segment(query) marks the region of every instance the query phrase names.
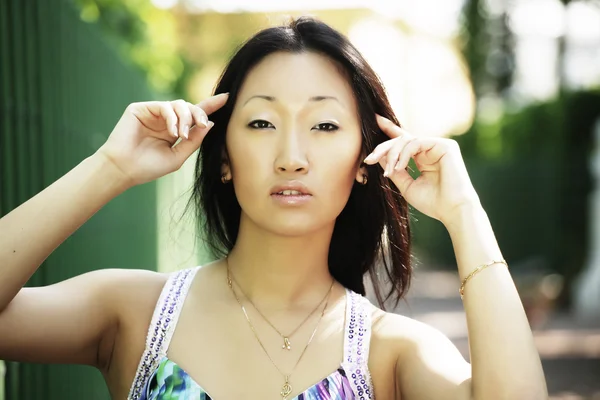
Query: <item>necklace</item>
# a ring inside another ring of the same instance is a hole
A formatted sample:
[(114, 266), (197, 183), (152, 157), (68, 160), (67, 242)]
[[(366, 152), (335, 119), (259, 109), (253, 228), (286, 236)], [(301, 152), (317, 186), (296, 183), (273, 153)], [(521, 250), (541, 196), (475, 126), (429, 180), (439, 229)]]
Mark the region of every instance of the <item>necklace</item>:
[(317, 331), (319, 325), (324, 315), (327, 308), (331, 291), (333, 287), (334, 282), (333, 280), (326, 297), (326, 302), (315, 327), (306, 345), (302, 351), (291, 372), (288, 374), (283, 373), (269, 354), (259, 337), (251, 321), (243, 304), (242, 304), (233, 287), (233, 281), (228, 267), (227, 272), (227, 282), (236, 300), (240, 306), (249, 325), (256, 339), (264, 352), (270, 361), (281, 375), (284, 377), (284, 383), (280, 392), (283, 400), (288, 400), (288, 396), (292, 393), (293, 388), (290, 382), (290, 377), (295, 370), (313, 339)]
[(246, 294), (241, 287), (229, 269), (229, 264), (228, 267), (228, 275), (233, 283), (235, 283), (242, 294), (253, 307), (266, 322), (280, 335), (283, 341), (282, 349), (287, 350), (291, 350), (291, 343), (290, 339), (308, 320), (320, 307), (327, 298), (329, 293), (329, 290), (316, 306), (308, 315), (292, 332), (287, 335), (285, 335), (276, 327), (269, 320), (252, 301)]

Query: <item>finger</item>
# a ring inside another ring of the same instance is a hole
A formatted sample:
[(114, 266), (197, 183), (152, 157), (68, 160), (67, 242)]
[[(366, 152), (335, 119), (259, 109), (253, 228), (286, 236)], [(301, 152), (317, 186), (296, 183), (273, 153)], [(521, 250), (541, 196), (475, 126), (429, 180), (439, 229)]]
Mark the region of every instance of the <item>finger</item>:
[(381, 157), (378, 162), (381, 168), (385, 171), (385, 170), (387, 163), (387, 155)]
[(407, 170), (403, 169), (398, 172), (394, 175), (392, 180), (402, 195), (404, 196), (407, 192), (410, 187), (416, 180), (411, 176)]
[(176, 157), (181, 164), (183, 164), (187, 158), (199, 148), (203, 140), (206, 135), (214, 125), (213, 121), (209, 121), (206, 128), (201, 128), (197, 126), (192, 129), (189, 136), (189, 140), (182, 141), (171, 149), (176, 155)]
[[(401, 194), (405, 195), (406, 190), (415, 179), (411, 176), (407, 170), (400, 170), (402, 171), (395, 172), (390, 178), (394, 183), (399, 190)], [(387, 155), (385, 156), (379, 161), (379, 165), (384, 169), (388, 163)]]
[(430, 150), (435, 146), (435, 141), (424, 139), (419, 140), (413, 140), (408, 143), (404, 148), (399, 156), (397, 163), (394, 169), (398, 172), (407, 168), (410, 161), (410, 159), (423, 152), (426, 152)]
[(375, 148), (364, 160), (365, 164), (373, 165), (379, 162), (383, 156), (385, 156), (392, 147), (393, 147), (395, 143), (393, 140), (389, 140), (382, 143)]
[(148, 107), (153, 114), (157, 114), (161, 116), (164, 120), (166, 124), (167, 130), (170, 134), (177, 138), (178, 136), (178, 119), (177, 115), (169, 102), (151, 102)]
[(389, 151), (387, 154), (387, 162), (384, 169), (384, 176), (389, 177), (394, 171), (394, 167), (396, 166), (399, 157), (402, 151), (409, 142), (402, 140), (398, 138), (394, 140), (396, 143)]
[(208, 118), (204, 110), (196, 105), (190, 103), (186, 103), (192, 115), (195, 126), (199, 127), (200, 128), (206, 128), (208, 125)]
[(178, 127), (178, 132), (179, 136), (188, 139), (189, 135), (189, 130), (191, 126), (193, 121), (191, 112), (187, 104), (184, 100), (176, 100), (171, 102), (172, 106), (176, 113), (178, 117), (179, 122)]
[(225, 105), (229, 96), (229, 93), (223, 93), (210, 97), (198, 103), (197, 106), (201, 108), (208, 115), (213, 113)]
[(401, 136), (405, 133), (407, 133), (406, 131), (397, 125), (392, 121), (376, 113), (376, 118), (378, 125), (385, 134), (389, 137), (393, 139)]

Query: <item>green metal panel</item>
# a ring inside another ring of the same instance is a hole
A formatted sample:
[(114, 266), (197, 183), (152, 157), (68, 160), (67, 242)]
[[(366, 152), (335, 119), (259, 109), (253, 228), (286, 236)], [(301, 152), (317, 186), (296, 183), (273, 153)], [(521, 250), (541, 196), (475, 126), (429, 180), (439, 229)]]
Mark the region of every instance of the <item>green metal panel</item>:
[[(128, 103), (154, 98), (142, 75), (126, 64), (102, 37), (97, 27), (81, 22), (76, 11), (67, 0), (0, 0), (0, 215), (5, 214), (50, 184), (95, 151), (104, 142)], [(126, 192), (102, 209), (50, 256), (28, 284), (32, 286), (51, 284), (91, 270), (110, 267), (156, 269), (156, 186), (150, 183)], [(62, 365), (35, 365), (11, 362), (7, 364), (6, 398), (12, 400), (47, 399), (109, 399), (101, 374), (90, 367)]]
[(5, 368), (6, 370), (5, 364), (1, 359), (0, 362), (0, 400), (4, 400), (5, 398), (4, 382)]

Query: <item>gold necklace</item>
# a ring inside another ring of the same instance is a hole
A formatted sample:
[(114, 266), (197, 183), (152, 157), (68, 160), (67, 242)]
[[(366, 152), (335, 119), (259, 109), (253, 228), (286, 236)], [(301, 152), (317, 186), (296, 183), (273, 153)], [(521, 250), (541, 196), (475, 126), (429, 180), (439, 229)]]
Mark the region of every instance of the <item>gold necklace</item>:
[(283, 373), (271, 357), (260, 339), (251, 321), (243, 304), (242, 304), (233, 287), (233, 281), (228, 267), (227, 272), (227, 282), (236, 300), (240, 306), (251, 329), (256, 339), (264, 352), (270, 361), (281, 375), (283, 376), (285, 381), (282, 387), (280, 394), (282, 396), (282, 400), (287, 400), (289, 395), (292, 393), (293, 389), (289, 379), (292, 374), (295, 370), (313, 339), (317, 331), (319, 325), (324, 315), (327, 308), (331, 291), (335, 281), (333, 280), (326, 297), (327, 300), (315, 327), (306, 345), (300, 355), (291, 372), (288, 374)]
[(321, 300), (316, 306), (300, 324), (288, 335), (284, 335), (278, 328), (274, 326), (271, 322), (260, 310), (252, 301), (246, 294), (231, 272), (227, 263), (228, 274), (231, 278), (232, 282), (236, 284), (239, 290), (242, 294), (258, 313), (262, 317), (281, 337), (283, 341), (282, 349), (290, 351), (291, 349), (291, 343), (290, 339), (306, 322), (316, 312), (326, 299), (328, 297), (329, 291), (325, 294)]

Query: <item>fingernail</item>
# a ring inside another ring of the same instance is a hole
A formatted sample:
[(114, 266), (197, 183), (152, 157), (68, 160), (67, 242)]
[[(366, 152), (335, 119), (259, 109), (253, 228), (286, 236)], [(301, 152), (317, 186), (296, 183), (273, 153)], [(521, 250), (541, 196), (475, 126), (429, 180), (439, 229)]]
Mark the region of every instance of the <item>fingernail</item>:
[(208, 125), (208, 121), (207, 117), (203, 116), (202, 116), (200, 120), (200, 122), (203, 126), (205, 129)]
[(178, 138), (179, 137), (178, 134), (178, 128), (176, 124), (172, 126), (172, 132), (174, 136), (174, 137)]
[(214, 126), (214, 122), (212, 121), (208, 121), (207, 128), (210, 129)]
[(189, 126), (185, 125), (183, 128), (183, 135), (187, 140), (189, 137)]
[(364, 162), (366, 162), (373, 161), (375, 157), (374, 154), (371, 154), (367, 156), (364, 160)]

